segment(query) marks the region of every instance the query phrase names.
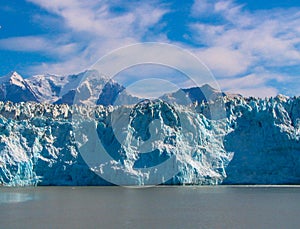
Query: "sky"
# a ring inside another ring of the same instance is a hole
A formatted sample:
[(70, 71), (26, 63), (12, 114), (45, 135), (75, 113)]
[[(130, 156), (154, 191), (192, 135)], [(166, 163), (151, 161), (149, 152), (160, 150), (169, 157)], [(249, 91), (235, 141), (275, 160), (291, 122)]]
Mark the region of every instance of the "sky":
[(1, 0), (0, 9), (0, 76), (5, 75), (12, 71), (16, 71), (25, 77), (37, 74), (56, 74), (63, 75), (81, 72), (87, 69), (104, 55), (117, 48), (141, 42), (161, 42), (176, 45), (193, 53), (211, 70), (222, 90), (238, 93), (248, 96), (275, 96), (280, 93), (291, 96), (300, 95), (300, 0), (275, 0), (269, 1), (247, 0), (201, 0), (171, 1), (159, 0), (137, 1), (118, 0), (114, 1), (98, 0), (81, 1), (77, 0), (54, 0), (50, 1), (40, 0)]

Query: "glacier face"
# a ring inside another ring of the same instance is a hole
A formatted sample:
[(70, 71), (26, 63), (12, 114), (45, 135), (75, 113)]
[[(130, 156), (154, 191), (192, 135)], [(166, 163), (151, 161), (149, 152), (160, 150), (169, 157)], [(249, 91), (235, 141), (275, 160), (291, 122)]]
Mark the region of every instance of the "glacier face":
[(280, 96), (271, 99), (241, 98), (222, 97), (226, 116), (213, 120), (208, 114), (213, 105), (209, 106), (205, 103), (188, 106), (172, 105), (162, 101), (144, 101), (134, 106), (105, 107), (101, 106), (57, 105), (34, 103), (0, 103), (0, 184), (5, 185), (109, 185), (113, 184), (122, 185), (177, 184), (300, 184), (300, 178), (300, 98), (288, 98)]

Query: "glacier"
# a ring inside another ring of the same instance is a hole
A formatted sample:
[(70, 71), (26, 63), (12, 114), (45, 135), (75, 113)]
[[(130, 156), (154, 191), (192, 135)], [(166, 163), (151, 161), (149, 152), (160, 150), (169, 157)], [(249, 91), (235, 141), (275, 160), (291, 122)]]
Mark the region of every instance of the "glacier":
[[(213, 101), (185, 105), (169, 104), (163, 100), (144, 101), (136, 105), (118, 106), (95, 106), (39, 103), (31, 102), (0, 102), (0, 185), (7, 186), (50, 185), (120, 185), (181, 184), (204, 185), (233, 184), (300, 184), (300, 97), (291, 98), (280, 95), (274, 98), (249, 98), (224, 96), (219, 98), (224, 106), (224, 114), (217, 118), (210, 116), (211, 109), (219, 104)], [(102, 161), (94, 155), (106, 154), (109, 159)]]

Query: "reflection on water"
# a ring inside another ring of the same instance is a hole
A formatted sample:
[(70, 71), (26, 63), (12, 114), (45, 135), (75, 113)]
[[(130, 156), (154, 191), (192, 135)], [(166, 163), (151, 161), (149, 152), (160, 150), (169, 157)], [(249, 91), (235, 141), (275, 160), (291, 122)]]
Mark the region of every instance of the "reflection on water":
[(35, 195), (23, 193), (9, 193), (4, 192), (0, 193), (0, 204), (5, 204), (10, 203), (8, 204), (24, 202), (34, 200)]

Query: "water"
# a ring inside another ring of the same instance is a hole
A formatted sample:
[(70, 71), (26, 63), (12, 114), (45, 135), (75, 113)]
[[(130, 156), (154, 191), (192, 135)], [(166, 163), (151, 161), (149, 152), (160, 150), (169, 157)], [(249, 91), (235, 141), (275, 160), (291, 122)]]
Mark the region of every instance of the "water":
[(189, 186), (187, 187), (160, 187), (137, 189), (139, 188), (105, 187), (48, 187), (26, 188), (0, 188), (0, 228), (298, 228), (300, 224), (300, 187), (201, 187)]

